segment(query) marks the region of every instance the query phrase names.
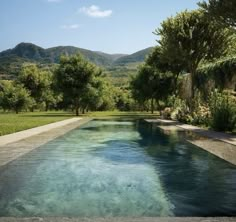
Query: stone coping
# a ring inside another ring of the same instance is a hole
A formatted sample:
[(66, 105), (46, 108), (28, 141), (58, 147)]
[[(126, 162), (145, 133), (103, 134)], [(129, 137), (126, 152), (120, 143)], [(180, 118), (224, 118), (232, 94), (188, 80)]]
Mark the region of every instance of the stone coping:
[(68, 132), (91, 120), (90, 118), (73, 118), (70, 119), (34, 128), (16, 133), (0, 137), (0, 167), (5, 165), (16, 159), (37, 148), (58, 137), (63, 135)]
[(12, 217), (6, 218), (1, 218), (0, 216), (0, 222), (236, 222), (236, 217), (204, 217), (206, 218), (200, 217), (150, 217), (130, 218), (126, 217), (122, 218), (118, 217), (110, 218), (71, 218), (61, 217), (41, 218), (10, 218)]
[(184, 124), (182, 124), (176, 121), (157, 119), (147, 119), (146, 121), (150, 123), (156, 123), (157, 125), (163, 132), (168, 133), (172, 131), (173, 132), (186, 132), (184, 135), (185, 139), (189, 142), (225, 160), (230, 163), (236, 165), (236, 136), (224, 133), (217, 132), (204, 129), (190, 125)]
[(194, 132), (203, 136), (205, 136), (209, 138), (219, 140), (236, 146), (236, 136), (230, 134), (208, 130), (195, 126), (186, 124), (182, 124), (179, 122), (170, 120), (154, 119), (146, 119), (147, 122), (154, 123), (158, 123), (166, 125), (173, 125), (183, 129), (186, 130)]
[(18, 141), (44, 132), (60, 127), (64, 126), (71, 123), (72, 123), (82, 119), (80, 118), (73, 118), (49, 124), (48, 124), (41, 126), (32, 128), (14, 133), (2, 136), (0, 136), (0, 146), (1, 146)]

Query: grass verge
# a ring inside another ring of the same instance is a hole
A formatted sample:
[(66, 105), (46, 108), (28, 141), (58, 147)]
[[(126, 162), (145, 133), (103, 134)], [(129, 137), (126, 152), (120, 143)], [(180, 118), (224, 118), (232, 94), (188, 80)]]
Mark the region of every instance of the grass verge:
[(59, 121), (74, 117), (74, 115), (70, 113), (62, 112), (44, 112), (22, 113), (18, 114), (12, 113), (6, 113), (0, 112), (0, 136), (20, 131), (28, 129), (35, 127), (40, 126)]
[[(60, 111), (56, 112), (55, 111), (53, 112), (30, 112), (17, 114), (13, 113), (6, 113), (0, 112), (0, 136), (20, 131), (28, 129), (35, 127), (44, 125), (55, 122), (64, 120), (70, 118), (75, 117), (76, 116), (72, 113)], [(82, 115), (79, 117), (88, 117), (101, 119), (104, 118), (110, 118), (131, 119), (151, 118), (155, 118), (159, 115), (157, 113), (153, 114), (152, 114), (145, 112), (125, 112), (113, 111), (110, 111), (106, 112), (93, 112)]]

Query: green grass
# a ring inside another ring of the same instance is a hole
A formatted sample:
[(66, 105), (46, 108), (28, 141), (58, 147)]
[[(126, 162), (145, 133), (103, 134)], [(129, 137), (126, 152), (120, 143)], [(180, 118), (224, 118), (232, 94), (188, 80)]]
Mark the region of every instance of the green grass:
[(81, 116), (85, 116), (93, 118), (126, 118), (135, 119), (152, 118), (157, 118), (159, 115), (159, 113), (155, 113), (153, 114), (146, 112), (130, 112), (112, 111), (107, 111), (105, 112), (94, 112), (88, 113)]
[(6, 113), (0, 112), (0, 135), (4, 135), (28, 129), (39, 126), (63, 120), (73, 117), (74, 117), (74, 115), (70, 113), (62, 112), (33, 112), (16, 114), (14, 113)]
[[(17, 114), (13, 113), (6, 113), (0, 112), (0, 136), (20, 131), (47, 124), (63, 120), (74, 117), (76, 116), (72, 113), (66, 112), (59, 111), (61, 112), (57, 112), (53, 111), (55, 112), (30, 112)], [(93, 112), (85, 114), (80, 116), (82, 117), (101, 118), (115, 118), (132, 119), (137, 118), (135, 119), (146, 118), (156, 118), (158, 113), (152, 114), (145, 112), (124, 112), (114, 111), (110, 111), (108, 112)]]

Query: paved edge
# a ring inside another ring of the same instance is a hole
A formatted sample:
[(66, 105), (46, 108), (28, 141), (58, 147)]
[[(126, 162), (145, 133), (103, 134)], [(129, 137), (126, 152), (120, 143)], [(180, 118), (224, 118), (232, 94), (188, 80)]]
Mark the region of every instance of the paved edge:
[(5, 218), (1, 218), (0, 216), (0, 222), (52, 222), (236, 222), (236, 217), (204, 217), (206, 218), (200, 217), (149, 217), (131, 218), (127, 217), (127, 218), (123, 217), (123, 218), (116, 217), (112, 218), (72, 218), (61, 217), (41, 218), (37, 217), (33, 218), (11, 218), (13, 217)]
[(25, 139), (38, 134), (43, 133), (50, 130), (67, 125), (74, 122), (81, 120), (83, 118), (70, 118), (72, 119), (67, 119), (65, 120), (52, 123), (37, 127), (32, 128), (14, 133), (5, 135), (4, 136), (0, 136), (0, 146), (2, 146), (11, 143), (16, 142), (20, 140)]
[(48, 129), (41, 133), (37, 133), (36, 135), (28, 136), (24, 139), (18, 140), (14, 142), (1, 146), (0, 147), (0, 167), (4, 167), (5, 166), (9, 163), (28, 153), (41, 146), (60, 136), (62, 136), (68, 132), (74, 129), (79, 127), (93, 119), (89, 118), (83, 118), (81, 119), (76, 119), (76, 121), (67, 122), (67, 124), (64, 124), (65, 122), (59, 126), (59, 124), (58, 124), (50, 129)]
[(207, 130), (196, 126), (185, 124), (183, 124), (177, 121), (168, 120), (156, 119), (145, 119), (146, 122), (152, 123), (156, 123), (163, 124), (169, 126), (173, 126), (173, 125), (182, 129), (196, 133), (209, 138), (217, 140), (234, 145), (236, 146), (236, 136), (229, 134), (221, 132), (211, 131), (213, 130)]
[(156, 126), (161, 129), (164, 133), (167, 132), (169, 136), (169, 132), (187, 132), (183, 135), (185, 140), (194, 145), (200, 148), (205, 150), (210, 153), (234, 165), (236, 165), (236, 136), (224, 133), (220, 133), (204, 129), (190, 125), (180, 123), (175, 121), (158, 119), (150, 120), (152, 119), (146, 119), (145, 121), (150, 123), (154, 123), (158, 125)]

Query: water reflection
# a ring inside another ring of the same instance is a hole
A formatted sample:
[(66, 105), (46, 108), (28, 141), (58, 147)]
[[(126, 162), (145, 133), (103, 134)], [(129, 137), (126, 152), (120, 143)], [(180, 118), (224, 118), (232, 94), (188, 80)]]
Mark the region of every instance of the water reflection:
[(175, 205), (174, 214), (177, 216), (220, 216), (227, 215), (229, 216), (236, 215), (236, 167), (229, 163), (189, 143), (184, 139), (187, 135), (182, 132), (169, 132), (168, 135), (164, 134), (152, 124), (140, 123), (138, 130), (142, 138), (140, 142), (145, 149), (147, 154), (155, 160), (156, 169), (161, 172), (160, 177), (171, 201)]

